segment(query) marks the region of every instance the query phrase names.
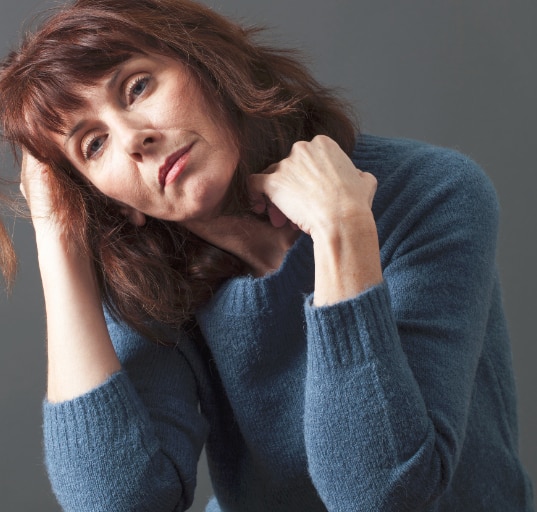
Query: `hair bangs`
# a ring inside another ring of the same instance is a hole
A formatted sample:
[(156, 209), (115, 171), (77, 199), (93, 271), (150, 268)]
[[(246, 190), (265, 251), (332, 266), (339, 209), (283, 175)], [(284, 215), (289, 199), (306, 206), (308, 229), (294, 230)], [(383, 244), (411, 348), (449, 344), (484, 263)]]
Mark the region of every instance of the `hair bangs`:
[(156, 38), (142, 35), (128, 20), (105, 8), (80, 8), (74, 12), (58, 12), (46, 29), (26, 39), (19, 54), (5, 62), (1, 73), (6, 75), (6, 83), (1, 83), (5, 98), (0, 99), (3, 121), (3, 136), (15, 147), (24, 146), (40, 159), (51, 162), (58, 155), (49, 135), (53, 133), (66, 134), (70, 117), (85, 105), (81, 92), (96, 84), (121, 64), (136, 55), (152, 52), (171, 54)]

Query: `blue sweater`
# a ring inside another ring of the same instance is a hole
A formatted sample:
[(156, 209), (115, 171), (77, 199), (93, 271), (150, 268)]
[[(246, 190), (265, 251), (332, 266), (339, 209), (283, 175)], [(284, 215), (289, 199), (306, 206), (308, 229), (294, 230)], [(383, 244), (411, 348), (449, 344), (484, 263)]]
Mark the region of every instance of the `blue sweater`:
[(69, 402), (43, 405), (46, 461), (53, 489), (65, 510), (77, 512), (152, 511), (184, 511), (193, 501), (198, 457), (205, 442), (215, 496), (206, 509), (212, 512), (382, 511), (517, 512), (533, 510), (531, 485), (517, 456), (516, 400), (509, 341), (503, 314), (495, 258), (498, 216), (496, 195), (489, 181), (475, 164), (458, 153), (411, 141), (362, 136), (352, 156), (356, 166), (375, 175), (379, 184), (373, 207), (379, 234), (384, 282), (347, 301), (324, 307), (312, 306), (314, 263), (311, 238), (303, 234), (289, 251), (279, 271), (262, 278), (242, 277), (227, 281), (197, 316), (201, 334), (198, 339), (175, 331), (176, 348), (153, 345), (123, 325), (109, 319), (109, 329), (124, 369), (90, 392)]

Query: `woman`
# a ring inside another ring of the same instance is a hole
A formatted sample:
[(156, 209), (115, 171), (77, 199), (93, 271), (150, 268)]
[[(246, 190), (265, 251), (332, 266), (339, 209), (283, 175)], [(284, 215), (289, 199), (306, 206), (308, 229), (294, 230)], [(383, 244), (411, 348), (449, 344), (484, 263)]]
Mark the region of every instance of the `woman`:
[(47, 311), (49, 365), (47, 399), (44, 404), (46, 462), (54, 491), (65, 510), (186, 510), (193, 500), (198, 456), (205, 443), (215, 495), (207, 510), (411, 510), (531, 510), (531, 487), (517, 457), (515, 393), (495, 262), (497, 207), (494, 191), (479, 167), (460, 154), (414, 142), (356, 135), (344, 105), (322, 87), (288, 54), (255, 44), (253, 34), (198, 5), (183, 1), (81, 0), (59, 12), (4, 61), (0, 77), (0, 109), (4, 137), (22, 151), (22, 186), (34, 223)]

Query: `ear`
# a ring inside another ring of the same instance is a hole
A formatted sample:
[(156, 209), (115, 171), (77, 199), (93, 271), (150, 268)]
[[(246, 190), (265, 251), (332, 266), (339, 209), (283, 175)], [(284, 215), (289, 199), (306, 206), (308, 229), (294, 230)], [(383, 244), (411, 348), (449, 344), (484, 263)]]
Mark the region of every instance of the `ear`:
[(144, 214), (138, 210), (134, 208), (127, 206), (121, 206), (120, 210), (122, 214), (127, 217), (130, 223), (136, 226), (142, 226), (146, 223), (146, 218)]

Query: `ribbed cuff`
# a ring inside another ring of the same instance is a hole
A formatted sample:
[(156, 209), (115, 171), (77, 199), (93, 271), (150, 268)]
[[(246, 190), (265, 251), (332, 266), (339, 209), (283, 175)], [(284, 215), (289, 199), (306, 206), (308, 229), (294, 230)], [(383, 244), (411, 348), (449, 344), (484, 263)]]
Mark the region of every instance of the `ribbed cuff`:
[[(48, 455), (61, 460), (67, 460), (80, 454), (81, 448), (90, 451), (103, 449), (103, 443), (113, 439), (123, 439), (127, 437), (132, 437), (135, 430), (144, 430), (150, 423), (148, 415), (125, 371), (121, 371), (114, 374), (103, 384), (81, 396), (64, 402), (52, 403), (45, 400), (43, 405), (44, 431), (44, 440)], [(145, 447), (150, 450), (157, 447)]]
[(392, 310), (388, 288), (385, 283), (381, 283), (350, 299), (332, 305), (317, 307), (312, 304), (312, 296), (308, 297), (305, 306), (305, 316), (307, 324), (308, 346), (308, 357), (310, 365), (319, 365), (325, 368), (364, 364), (374, 356), (380, 356), (381, 352), (392, 351), (397, 347), (401, 350), (396, 324)]

